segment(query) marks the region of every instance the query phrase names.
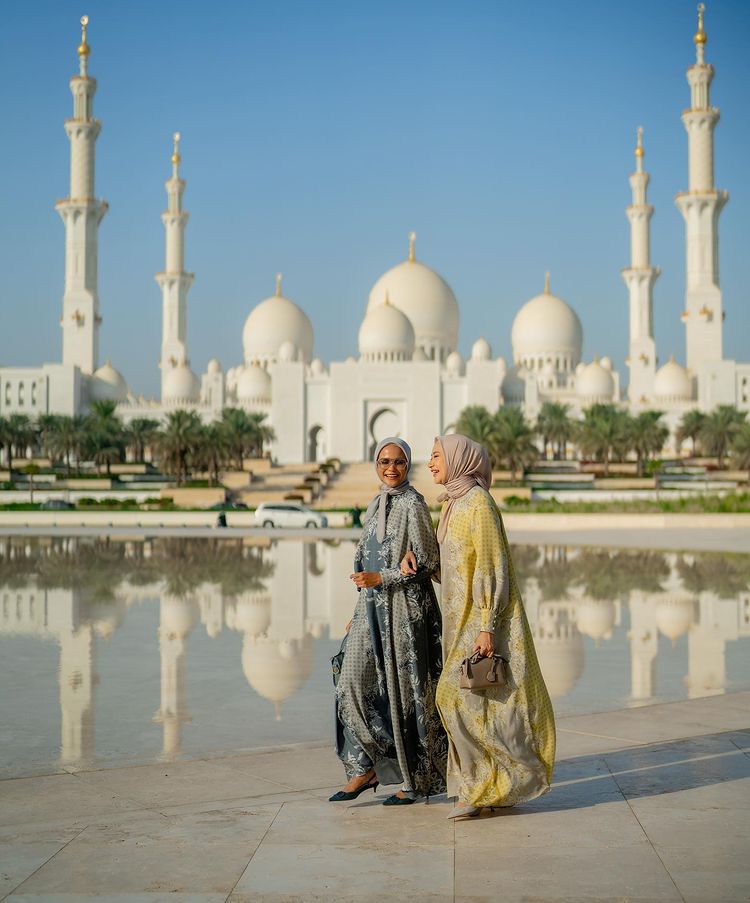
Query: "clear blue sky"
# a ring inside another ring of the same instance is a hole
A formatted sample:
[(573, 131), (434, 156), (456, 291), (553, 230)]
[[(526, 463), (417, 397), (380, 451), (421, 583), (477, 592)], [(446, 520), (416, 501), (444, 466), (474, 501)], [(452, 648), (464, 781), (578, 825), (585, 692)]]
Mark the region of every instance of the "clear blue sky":
[[(465, 355), (478, 334), (486, 335), (496, 352), (510, 359), (510, 327), (518, 307), (543, 288), (544, 270), (552, 273), (552, 289), (575, 307), (584, 324), (585, 356), (609, 353), (627, 381), (627, 294), (618, 271), (628, 263), (628, 183), (636, 126), (643, 123), (651, 184), (653, 261), (664, 270), (655, 290), (655, 329), (661, 361), (673, 351), (684, 362), (684, 331), (679, 319), (684, 289), (683, 223), (672, 197), (687, 186), (685, 133), (679, 117), (689, 100), (685, 69), (694, 59), (695, 4), (689, 0), (580, 0), (357, 2), (217, 2), (113, 0), (44, 0), (5, 6), (0, 44), (4, 86), (0, 241), (0, 364), (35, 364), (59, 359), (64, 228), (52, 205), (68, 193), (69, 146), (62, 124), (73, 108), (67, 81), (77, 68), (78, 18), (90, 15), (90, 71), (99, 81), (95, 113), (104, 123), (97, 147), (97, 194), (111, 203), (100, 229), (100, 293), (103, 317), (102, 358), (111, 357), (136, 392), (157, 393), (162, 300), (153, 275), (164, 266), (162, 212), (173, 130), (183, 132), (183, 174), (187, 181), (187, 267), (197, 275), (189, 297), (189, 345), (192, 364), (199, 373), (215, 354), (226, 368), (241, 361), (241, 329), (249, 310), (273, 291), (275, 272), (284, 272), (284, 291), (307, 311), (315, 328), (315, 353), (327, 361), (353, 353), (368, 291), (381, 273), (407, 256), (407, 231), (417, 231), (417, 256), (448, 279), (461, 304), (460, 349)], [(716, 183), (731, 192), (721, 220), (721, 269), (726, 319), (725, 354), (750, 360), (750, 116), (750, 4), (744, 0), (708, 0), (708, 58), (717, 68), (712, 98), (723, 114), (716, 132)]]

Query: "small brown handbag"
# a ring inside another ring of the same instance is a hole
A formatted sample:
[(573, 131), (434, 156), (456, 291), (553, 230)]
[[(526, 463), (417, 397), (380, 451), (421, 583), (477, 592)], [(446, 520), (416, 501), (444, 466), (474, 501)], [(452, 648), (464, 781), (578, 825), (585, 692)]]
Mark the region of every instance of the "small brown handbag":
[(507, 683), (507, 673), (506, 668), (509, 663), (504, 657), (496, 654), (485, 658), (478, 652), (464, 659), (460, 665), (459, 676), (459, 687), (463, 689), (476, 690), (493, 688), (502, 686)]

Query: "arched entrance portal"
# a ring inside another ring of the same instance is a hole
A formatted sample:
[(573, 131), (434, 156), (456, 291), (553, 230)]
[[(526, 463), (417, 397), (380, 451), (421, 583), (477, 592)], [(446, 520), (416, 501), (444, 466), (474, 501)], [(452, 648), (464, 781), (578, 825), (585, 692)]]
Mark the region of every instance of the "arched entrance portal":
[(325, 460), (327, 451), (326, 447), (325, 434), (323, 427), (319, 425), (315, 425), (309, 430), (308, 437), (308, 449), (307, 460), (311, 462), (317, 462)]
[(371, 460), (379, 443), (382, 439), (392, 436), (399, 436), (402, 429), (402, 423), (401, 418), (391, 407), (384, 407), (377, 410), (371, 415), (368, 426), (369, 438), (369, 442), (368, 455)]

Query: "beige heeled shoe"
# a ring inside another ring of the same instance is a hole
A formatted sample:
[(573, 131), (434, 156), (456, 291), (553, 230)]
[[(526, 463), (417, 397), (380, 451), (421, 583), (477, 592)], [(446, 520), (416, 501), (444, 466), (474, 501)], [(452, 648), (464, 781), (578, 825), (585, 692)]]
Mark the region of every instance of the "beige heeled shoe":
[(447, 819), (453, 819), (467, 817), (473, 818), (479, 816), (482, 810), (481, 807), (477, 807), (470, 804), (459, 804), (447, 815)]

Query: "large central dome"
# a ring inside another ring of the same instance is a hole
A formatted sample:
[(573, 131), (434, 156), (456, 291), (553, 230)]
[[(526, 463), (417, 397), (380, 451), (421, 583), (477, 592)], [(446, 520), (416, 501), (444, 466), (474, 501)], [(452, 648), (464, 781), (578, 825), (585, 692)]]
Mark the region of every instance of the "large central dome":
[(428, 358), (442, 360), (457, 347), (459, 320), (458, 303), (449, 285), (438, 273), (415, 259), (414, 246), (415, 237), (413, 232), (410, 236), (409, 258), (382, 275), (374, 285), (369, 295), (367, 309), (368, 313), (375, 307), (383, 304), (387, 297), (390, 303), (404, 313), (414, 328), (416, 347), (423, 349)]

